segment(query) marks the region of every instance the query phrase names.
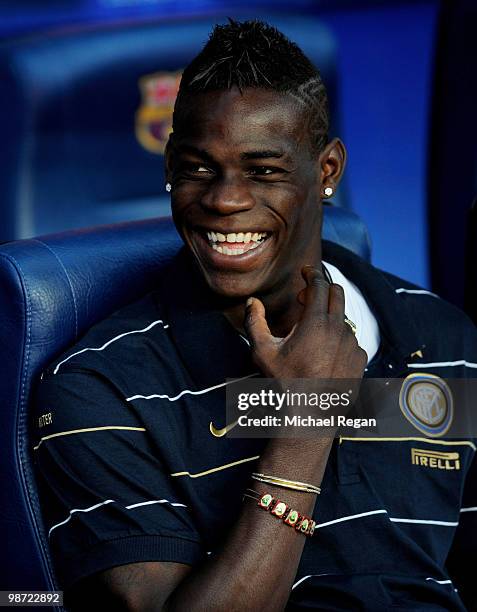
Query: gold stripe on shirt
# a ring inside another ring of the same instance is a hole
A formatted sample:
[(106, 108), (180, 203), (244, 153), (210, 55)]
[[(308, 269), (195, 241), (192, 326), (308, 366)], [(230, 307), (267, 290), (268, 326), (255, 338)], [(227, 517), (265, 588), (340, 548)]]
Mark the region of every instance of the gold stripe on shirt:
[(191, 478), (198, 478), (216, 472), (230, 468), (241, 464), (247, 462), (253, 461), (259, 458), (261, 456), (253, 456), (236, 461), (193, 474), (188, 471), (177, 472), (170, 474), (172, 477), (187, 476)]
[(144, 431), (145, 433), (146, 429), (139, 427), (119, 426), (101, 426), (103, 427), (88, 428), (72, 430), (61, 432), (55, 433), (41, 438), (39, 443), (32, 450), (37, 450), (44, 441), (54, 438), (59, 437), (70, 435), (95, 431), (112, 430)]

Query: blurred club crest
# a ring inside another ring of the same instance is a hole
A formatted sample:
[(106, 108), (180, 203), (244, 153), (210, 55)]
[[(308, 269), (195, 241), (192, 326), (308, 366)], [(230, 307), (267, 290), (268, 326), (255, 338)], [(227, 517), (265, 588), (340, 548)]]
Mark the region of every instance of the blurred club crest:
[(135, 133), (140, 144), (148, 151), (155, 154), (163, 154), (168, 137), (172, 129), (172, 119), (173, 109), (178, 90), (182, 72), (160, 72), (144, 76), (139, 79), (139, 86), (142, 98), (140, 106), (136, 113), (135, 120)]
[(416, 373), (408, 376), (403, 382), (400, 392), (399, 402), (401, 410), (407, 420), (411, 423), (420, 431), (430, 437), (438, 437), (443, 435), (447, 432), (453, 421), (453, 399), (451, 391), (445, 381), (437, 376), (426, 373)]

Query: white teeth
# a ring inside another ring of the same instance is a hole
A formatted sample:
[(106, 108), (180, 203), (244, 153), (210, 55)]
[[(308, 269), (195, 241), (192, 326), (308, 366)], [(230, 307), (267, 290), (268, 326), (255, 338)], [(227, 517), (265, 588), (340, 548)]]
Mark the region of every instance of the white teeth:
[(210, 243), (240, 243), (249, 244), (250, 242), (258, 244), (267, 237), (267, 232), (243, 232), (224, 234), (219, 232), (207, 231), (206, 234)]
[(233, 256), (240, 255), (248, 251), (258, 248), (263, 242), (258, 241), (253, 243), (249, 244), (248, 248), (231, 248), (227, 246), (223, 245), (219, 246), (216, 244), (212, 244), (212, 248), (216, 251), (220, 253), (225, 254), (229, 256)]

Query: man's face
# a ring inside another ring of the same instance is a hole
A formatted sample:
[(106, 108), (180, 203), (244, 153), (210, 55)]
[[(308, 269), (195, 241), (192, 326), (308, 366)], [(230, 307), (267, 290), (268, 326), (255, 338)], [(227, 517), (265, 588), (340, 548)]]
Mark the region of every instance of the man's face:
[(172, 210), (175, 223), (184, 241), (191, 250), (210, 288), (222, 296), (245, 299), (251, 295), (264, 296), (283, 291), (286, 284), (298, 276), (303, 265), (314, 264), (319, 256), (321, 215), (319, 167), (317, 157), (312, 155), (303, 117), (289, 97), (268, 90), (248, 88), (242, 94), (237, 90), (199, 94), (194, 97), (194, 106), (174, 134), (168, 164), (172, 185)]

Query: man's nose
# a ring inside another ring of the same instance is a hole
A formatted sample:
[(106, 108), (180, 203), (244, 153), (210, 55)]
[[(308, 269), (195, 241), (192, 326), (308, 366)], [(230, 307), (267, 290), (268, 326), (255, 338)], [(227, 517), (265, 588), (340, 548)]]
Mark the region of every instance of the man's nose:
[(207, 191), (203, 195), (201, 199), (201, 203), (204, 208), (211, 212), (223, 215), (228, 215), (253, 208), (255, 201), (245, 178), (236, 176), (234, 177), (221, 177), (216, 179), (208, 187)]

